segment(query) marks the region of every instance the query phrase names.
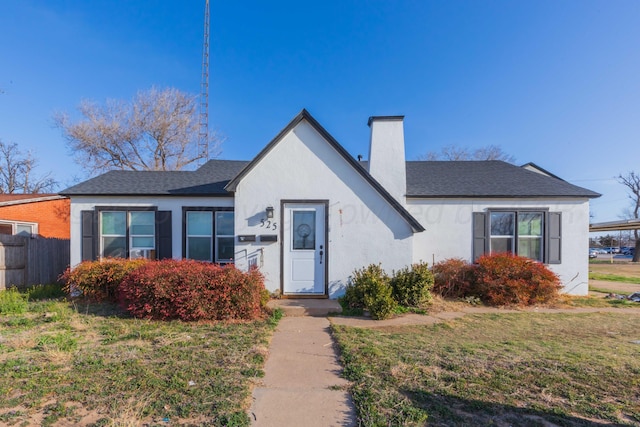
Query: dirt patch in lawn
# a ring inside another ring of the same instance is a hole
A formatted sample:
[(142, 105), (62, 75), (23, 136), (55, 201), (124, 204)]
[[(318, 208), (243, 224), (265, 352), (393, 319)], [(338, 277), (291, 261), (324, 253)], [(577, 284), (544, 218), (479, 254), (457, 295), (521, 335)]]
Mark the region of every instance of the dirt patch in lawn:
[[(630, 294), (636, 292), (640, 292), (640, 284), (636, 284), (617, 282), (608, 281), (602, 280), (589, 280), (589, 284), (591, 288), (597, 289), (599, 291), (590, 291), (588, 295), (595, 296), (600, 296), (604, 297), (609, 293), (621, 293)], [(606, 292), (600, 292), (602, 291), (608, 291)]]

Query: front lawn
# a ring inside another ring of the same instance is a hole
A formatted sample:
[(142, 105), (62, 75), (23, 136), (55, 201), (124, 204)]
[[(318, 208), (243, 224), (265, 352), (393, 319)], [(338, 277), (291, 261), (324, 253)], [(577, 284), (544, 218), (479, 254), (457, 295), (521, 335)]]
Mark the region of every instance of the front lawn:
[(430, 326), (409, 326), (380, 329), (365, 329), (333, 325), (334, 334), (339, 343), (347, 378), (353, 381), (352, 390), (361, 426), (431, 425), (436, 426), (484, 426), (488, 425), (539, 426), (552, 424), (566, 426), (589, 426), (603, 424), (640, 425), (640, 315), (623, 313), (559, 314), (527, 313), (468, 315), (459, 319)]
[[(625, 281), (630, 278), (640, 279), (640, 263), (624, 262), (617, 262), (611, 263), (608, 261), (596, 262), (590, 261), (589, 266), (589, 272), (594, 274), (607, 275), (615, 275), (624, 277)], [(631, 281), (628, 283), (639, 283)]]
[(0, 397), (0, 424), (5, 425), (151, 425), (210, 425), (249, 426), (247, 412), (251, 381), (263, 375), (262, 369), (276, 318), (250, 322), (225, 323), (217, 322), (187, 323), (176, 321), (167, 322), (132, 319), (110, 304), (99, 305), (75, 304), (62, 301), (28, 302), (28, 311), (23, 314), (0, 314)]
[(637, 284), (640, 284), (640, 278), (638, 277), (624, 276), (616, 274), (607, 274), (603, 273), (589, 272), (589, 280), (598, 280), (618, 282)]

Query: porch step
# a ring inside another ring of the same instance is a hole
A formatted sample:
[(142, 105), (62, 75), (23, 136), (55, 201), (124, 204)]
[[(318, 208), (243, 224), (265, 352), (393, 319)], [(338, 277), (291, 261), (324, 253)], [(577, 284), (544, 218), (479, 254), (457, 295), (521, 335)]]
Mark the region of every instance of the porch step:
[(342, 312), (342, 308), (337, 300), (325, 299), (276, 299), (268, 302), (267, 306), (273, 309), (278, 308), (282, 310), (285, 315), (289, 317), (312, 316), (324, 317), (330, 314), (337, 314)]

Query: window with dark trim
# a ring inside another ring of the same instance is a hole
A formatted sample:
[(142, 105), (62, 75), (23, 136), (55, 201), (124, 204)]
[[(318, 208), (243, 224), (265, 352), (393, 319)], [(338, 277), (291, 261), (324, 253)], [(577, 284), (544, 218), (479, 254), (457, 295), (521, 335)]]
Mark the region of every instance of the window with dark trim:
[(492, 211), (490, 214), (490, 253), (497, 253), (508, 252), (523, 256), (539, 261), (543, 261), (543, 248), (544, 212), (526, 211)]
[(98, 209), (98, 250), (99, 258), (117, 257), (134, 259), (139, 258), (156, 259), (157, 225), (155, 208), (140, 208), (103, 207)]
[(234, 263), (235, 249), (234, 224), (234, 213), (233, 208), (189, 207), (183, 207), (183, 214), (183, 254), (185, 258), (218, 263)]
[(544, 209), (490, 209), (485, 212), (475, 212), (473, 216), (473, 255), (475, 260), (484, 253), (499, 253), (508, 252), (533, 259), (544, 263), (557, 264), (561, 262), (561, 212), (549, 212)]

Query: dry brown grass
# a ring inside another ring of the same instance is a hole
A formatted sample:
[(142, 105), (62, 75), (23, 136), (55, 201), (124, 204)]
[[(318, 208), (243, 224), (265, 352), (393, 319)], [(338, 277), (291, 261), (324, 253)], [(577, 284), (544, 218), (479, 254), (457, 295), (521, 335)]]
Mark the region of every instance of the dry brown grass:
[(640, 263), (622, 262), (610, 263), (602, 262), (594, 263), (592, 261), (589, 265), (589, 271), (595, 273), (616, 275), (640, 278)]
[(246, 412), (251, 385), (255, 377), (261, 375), (270, 334), (277, 321), (269, 319), (248, 323), (195, 323), (143, 321), (129, 318), (112, 307), (87, 305), (74, 306), (61, 302), (29, 303), (29, 313), (0, 315), (0, 425), (23, 426), (71, 426), (106, 425), (117, 426), (202, 424), (247, 426), (249, 422)]
[(581, 313), (577, 309), (575, 313), (535, 313), (528, 311), (466, 315), (461, 318), (428, 326), (401, 326), (383, 329), (365, 329), (334, 325), (334, 331), (341, 347), (347, 376), (355, 383), (352, 389), (362, 426), (403, 425), (466, 426), (504, 425), (519, 426), (546, 425), (585, 426), (613, 424), (618, 425), (640, 425), (640, 347), (633, 342), (640, 339), (640, 310), (600, 313)]
[(438, 295), (433, 295), (430, 303), (427, 310), (429, 314), (433, 314), (445, 312), (453, 312), (464, 311), (465, 309), (470, 307), (470, 304), (464, 301), (459, 301), (449, 300), (445, 299)]

